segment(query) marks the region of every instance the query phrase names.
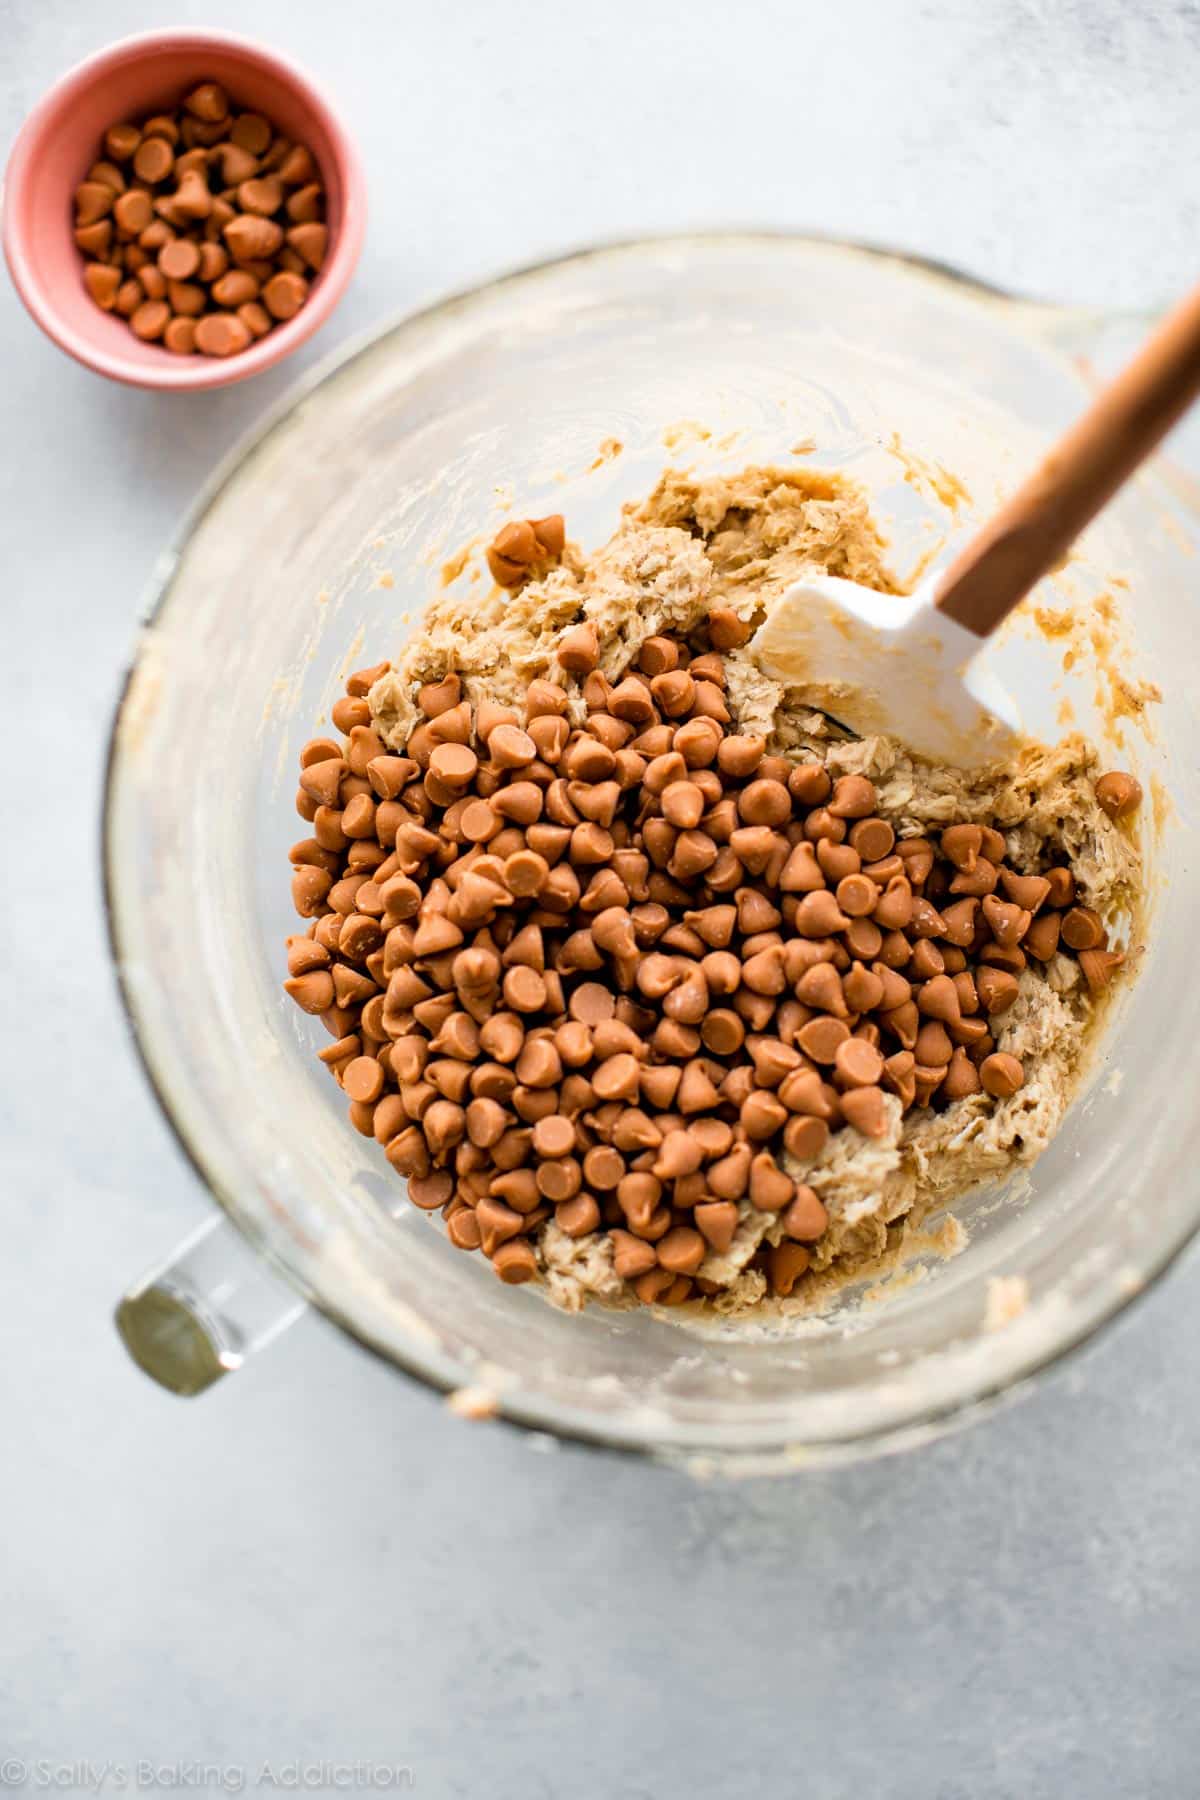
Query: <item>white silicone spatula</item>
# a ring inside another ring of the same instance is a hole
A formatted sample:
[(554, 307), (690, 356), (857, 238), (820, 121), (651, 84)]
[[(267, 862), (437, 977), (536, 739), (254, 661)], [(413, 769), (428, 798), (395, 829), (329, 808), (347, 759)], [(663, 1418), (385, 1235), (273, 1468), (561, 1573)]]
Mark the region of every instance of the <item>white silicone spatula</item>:
[(931, 759), (968, 767), (1010, 753), (1019, 735), (1019, 710), (1013, 700), (975, 660), (985, 641), (1040, 578), (1057, 565), (1079, 533), (1119, 488), (1200, 393), (1200, 286), (1163, 321), (1142, 349), (986, 526), (942, 569), (926, 578), (910, 596), (885, 595), (841, 578), (817, 577), (792, 584), (751, 641), (750, 650), (765, 672), (791, 685), (803, 685), (817, 705), (857, 734), (886, 733)]

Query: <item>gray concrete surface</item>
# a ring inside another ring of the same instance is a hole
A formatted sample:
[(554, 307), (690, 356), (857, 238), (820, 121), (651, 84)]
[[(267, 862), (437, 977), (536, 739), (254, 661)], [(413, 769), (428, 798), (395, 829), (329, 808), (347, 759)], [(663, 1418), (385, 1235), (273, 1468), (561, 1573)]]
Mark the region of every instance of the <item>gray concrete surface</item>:
[[(506, 1430), (464, 1426), (311, 1317), (250, 1371), (195, 1404), (169, 1401), (127, 1365), (108, 1324), (118, 1287), (203, 1215), (204, 1202), (147, 1097), (119, 1019), (100, 916), (95, 844), (101, 747), (149, 566), (206, 469), (298, 370), (182, 405), (105, 386), (54, 351), (0, 284), (4, 443), (0, 452), (5, 772), (0, 784), (6, 928), (0, 938), (0, 1179), (6, 1218), (0, 1289), (0, 1413), (4, 1434), (0, 1614), (0, 1786), (108, 1791), (270, 1788), (307, 1760), (307, 1786), (380, 1787), (401, 1766), (426, 1796), (717, 1796), (744, 1792), (953, 1800), (1186, 1796), (1199, 1792), (1200, 1264), (1194, 1257), (1093, 1351), (1022, 1406), (920, 1455), (779, 1484), (709, 1491), (629, 1462), (568, 1450), (540, 1456)], [(1112, 0), (840, 0), (840, 4), (513, 4), (258, 0), (251, 28), (321, 71), (359, 134), (368, 160), (373, 214), (360, 278), (311, 356), (390, 310), (584, 239), (742, 220), (831, 231), (920, 250), (1036, 293), (1138, 307), (1167, 297), (1197, 274), (1200, 14), (1192, 0), (1127, 7)], [(50, 79), (84, 51), (164, 18), (147, 0), (6, 0), (0, 37), (0, 145)], [(177, 0), (172, 20), (246, 25), (243, 6)]]

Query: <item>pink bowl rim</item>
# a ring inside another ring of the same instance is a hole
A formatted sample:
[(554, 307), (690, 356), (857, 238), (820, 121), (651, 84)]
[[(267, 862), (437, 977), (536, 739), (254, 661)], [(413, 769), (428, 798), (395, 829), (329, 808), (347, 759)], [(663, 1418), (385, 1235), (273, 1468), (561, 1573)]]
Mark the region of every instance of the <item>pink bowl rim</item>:
[[(156, 390), (204, 390), (229, 385), (277, 365), (324, 325), (343, 295), (361, 253), (366, 219), (366, 182), (359, 153), (322, 89), (290, 59), (251, 39), (232, 33), (180, 28), (125, 36), (73, 66), (48, 89), (26, 118), (14, 142), (4, 174), (2, 243), (13, 284), (29, 314), (51, 340), (88, 369), (121, 383)], [(163, 48), (195, 52), (199, 58), (215, 48), (256, 63), (296, 90), (327, 133), (344, 190), (340, 228), (312, 298), (295, 317), (248, 350), (227, 360), (200, 358), (164, 359), (162, 370), (102, 349), (62, 320), (52, 298), (37, 279), (25, 252), (17, 201), (29, 177), (33, 148), (49, 118), (113, 69), (144, 52)]]

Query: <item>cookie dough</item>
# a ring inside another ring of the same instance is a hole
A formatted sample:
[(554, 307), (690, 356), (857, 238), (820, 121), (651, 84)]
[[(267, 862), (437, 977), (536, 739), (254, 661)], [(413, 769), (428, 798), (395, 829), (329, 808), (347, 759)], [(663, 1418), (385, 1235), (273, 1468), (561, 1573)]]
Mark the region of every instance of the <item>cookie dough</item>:
[[(754, 467), (728, 477), (666, 472), (649, 498), (627, 506), (614, 536), (592, 555), (568, 543), (557, 566), (514, 591), (495, 589), (484, 599), (447, 589), (432, 601), (416, 635), (369, 693), (375, 730), (399, 751), (418, 721), (415, 699), (419, 686), (457, 670), (468, 698), (516, 705), (532, 679), (554, 673), (553, 653), (566, 630), (586, 619), (597, 627), (602, 671), (615, 677), (651, 635), (692, 631), (714, 607), (726, 607), (756, 626), (795, 578), (815, 570), (851, 578), (888, 594), (901, 592), (863, 490), (839, 474)], [(743, 1204), (741, 1221), (728, 1252), (710, 1254), (698, 1273), (718, 1290), (703, 1303), (725, 1314), (791, 1312), (819, 1305), (846, 1280), (862, 1280), (916, 1239), (923, 1220), (953, 1199), (1035, 1160), (1055, 1134), (1076, 1088), (1102, 1007), (1088, 992), (1074, 960), (1057, 953), (1043, 974), (1023, 973), (1018, 1000), (997, 1025), (998, 1048), (1021, 1059), (1026, 1084), (1008, 1100), (972, 1095), (938, 1112), (917, 1108), (902, 1119), (899, 1101), (889, 1094), (887, 1135), (870, 1140), (849, 1127), (834, 1134), (817, 1161), (791, 1169), (818, 1193), (830, 1215), (830, 1228), (813, 1248), (813, 1278), (795, 1298), (769, 1298), (765, 1276), (751, 1265), (761, 1243), (778, 1241), (779, 1219)], [(969, 773), (923, 762), (883, 736), (849, 741), (795, 690), (765, 676), (747, 646), (727, 658), (728, 696), (741, 731), (765, 735), (770, 752), (822, 759), (832, 775), (863, 774), (876, 785), (879, 812), (903, 838), (958, 820), (996, 825), (1005, 833), (1009, 862), (1027, 874), (1069, 860), (1083, 898), (1124, 942), (1136, 926), (1142, 875), (1132, 838), (1099, 806), (1093, 786), (1101, 767), (1095, 747), (1076, 734), (1051, 747), (1030, 745), (1009, 765)], [(550, 1220), (535, 1246), (550, 1300), (572, 1310), (593, 1299), (620, 1306), (635, 1303), (613, 1269), (610, 1240), (603, 1234), (571, 1239)], [(583, 724), (584, 708), (576, 696), (573, 723)]]

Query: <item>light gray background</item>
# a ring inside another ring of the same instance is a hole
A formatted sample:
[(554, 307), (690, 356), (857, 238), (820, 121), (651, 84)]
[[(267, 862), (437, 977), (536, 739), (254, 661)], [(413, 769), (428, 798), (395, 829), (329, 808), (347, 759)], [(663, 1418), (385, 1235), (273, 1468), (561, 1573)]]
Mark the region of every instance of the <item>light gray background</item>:
[[(1200, 1780), (1197, 1632), (1200, 1615), (1200, 1262), (1194, 1257), (1089, 1354), (1024, 1405), (932, 1450), (851, 1471), (722, 1492), (599, 1454), (538, 1454), (502, 1428), (466, 1426), (311, 1318), (250, 1371), (194, 1404), (168, 1400), (126, 1364), (108, 1323), (117, 1289), (203, 1215), (204, 1201), (149, 1101), (119, 1019), (100, 917), (95, 849), (101, 747), (151, 561), (211, 463), (311, 358), (380, 316), (504, 266), (600, 237), (731, 221), (788, 225), (906, 246), (1038, 294), (1135, 306), (1160, 301), (1197, 276), (1200, 13), (1191, 1), (1049, 0), (528, 3), (257, 0), (251, 28), (323, 75), (366, 152), (373, 209), (361, 272), (335, 321), (290, 367), (223, 394), (171, 400), (109, 387), (60, 356), (0, 290), (4, 746), (0, 834), (6, 878), (0, 953), (0, 1176), (6, 1213), (0, 1313), (4, 1443), (0, 1596), (0, 1754), (58, 1762), (211, 1759), (248, 1770), (298, 1757), (409, 1763), (422, 1795), (728, 1795), (1078, 1798), (1193, 1795)], [(0, 144), (53, 76), (105, 40), (164, 21), (150, 0), (2, 0)], [(171, 21), (250, 26), (244, 6), (175, 0)]]

